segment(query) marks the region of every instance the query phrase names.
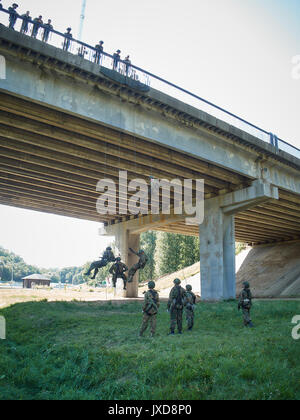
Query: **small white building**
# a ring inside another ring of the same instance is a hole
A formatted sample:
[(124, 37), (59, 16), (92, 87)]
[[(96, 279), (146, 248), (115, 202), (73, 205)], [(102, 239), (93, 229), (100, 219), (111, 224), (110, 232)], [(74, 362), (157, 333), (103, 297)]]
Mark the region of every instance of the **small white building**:
[(23, 281), (23, 288), (27, 288), (31, 289), (33, 285), (38, 286), (43, 286), (50, 287), (51, 280), (49, 276), (44, 274), (33, 274), (22, 279)]

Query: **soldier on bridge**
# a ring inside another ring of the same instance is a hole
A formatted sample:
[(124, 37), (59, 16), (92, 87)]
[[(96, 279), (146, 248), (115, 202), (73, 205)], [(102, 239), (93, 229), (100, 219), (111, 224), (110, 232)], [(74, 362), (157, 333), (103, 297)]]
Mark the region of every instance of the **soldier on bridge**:
[(95, 63), (99, 65), (100, 65), (103, 51), (104, 49), (103, 45), (104, 43), (105, 42), (101, 41), (95, 46), (96, 52), (94, 56), (95, 60)]
[(38, 34), (40, 28), (43, 24), (42, 16), (41, 15), (37, 18), (35, 18), (33, 22), (34, 22), (32, 30), (32, 32), (31, 36), (34, 38), (36, 38)]
[(14, 27), (16, 23), (18, 16), (19, 16), (16, 10), (17, 10), (18, 6), (19, 8), (18, 4), (15, 3), (14, 2), (12, 6), (8, 8), (9, 14), (9, 28), (14, 30)]
[(29, 24), (32, 19), (30, 15), (30, 11), (27, 11), (25, 15), (24, 13), (21, 17), (23, 21), (22, 22), (21, 28), (20, 32), (23, 34), (28, 34)]
[(68, 51), (70, 47), (71, 43), (71, 38), (72, 40), (73, 36), (71, 33), (72, 28), (71, 30), (70, 26), (68, 29), (67, 27), (67, 32), (64, 34), (65, 38), (63, 46), (63, 50), (66, 51)]
[(118, 49), (116, 53), (114, 53), (113, 58), (113, 70), (117, 71), (118, 70), (118, 66), (121, 58), (120, 59), (120, 55), (121, 51), (119, 50)]
[(47, 43), (49, 38), (50, 33), (53, 29), (53, 27), (51, 23), (52, 22), (50, 18), (47, 23), (47, 24), (44, 25), (44, 30), (42, 38), (43, 41)]

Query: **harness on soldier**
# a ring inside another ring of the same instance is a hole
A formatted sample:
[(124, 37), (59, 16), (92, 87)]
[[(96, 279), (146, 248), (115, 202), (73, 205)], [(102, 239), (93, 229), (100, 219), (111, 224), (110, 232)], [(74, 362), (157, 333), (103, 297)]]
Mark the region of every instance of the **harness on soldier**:
[(246, 290), (247, 296), (246, 298), (245, 296), (242, 302), (242, 307), (246, 309), (248, 309), (250, 307), (251, 303), (251, 298), (250, 291)]
[(186, 295), (186, 308), (189, 310), (193, 310), (194, 308), (194, 299), (192, 294), (188, 292)]
[[(147, 306), (144, 312), (148, 315), (153, 315), (157, 314), (158, 310), (157, 305), (157, 292), (153, 291), (154, 290), (149, 290), (148, 293), (150, 293), (151, 297), (151, 300)], [(152, 308), (154, 309), (154, 313), (149, 313), (149, 312)]]
[(179, 309), (183, 307), (183, 303), (181, 291), (181, 286), (175, 286), (175, 290), (177, 291), (177, 295), (173, 300), (173, 308)]

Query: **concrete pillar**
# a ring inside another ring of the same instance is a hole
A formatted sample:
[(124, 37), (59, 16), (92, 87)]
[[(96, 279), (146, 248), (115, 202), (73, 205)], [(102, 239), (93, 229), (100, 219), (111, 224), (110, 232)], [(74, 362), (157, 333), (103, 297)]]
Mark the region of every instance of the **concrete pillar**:
[(273, 186), (264, 180), (255, 180), (250, 187), (239, 190), (213, 198), (205, 200), (205, 208), (204, 221), (200, 228), (200, 255), (201, 277), (201, 294), (203, 300), (214, 300), (231, 299), (236, 297), (235, 256), (234, 214), (248, 209), (273, 199), (279, 199), (278, 188)]
[[(136, 251), (138, 251), (140, 246), (140, 234), (131, 234), (127, 228), (126, 229), (126, 224), (117, 224), (114, 232), (115, 236), (116, 246), (121, 256), (123, 262), (127, 265), (129, 269), (138, 261), (138, 257), (130, 252), (129, 249), (130, 247)], [(125, 295), (129, 298), (134, 298), (138, 297), (138, 284), (139, 272), (134, 276), (133, 283), (127, 283), (127, 290)]]
[(220, 205), (218, 198), (205, 201), (205, 216), (203, 224), (200, 227), (200, 256), (201, 278), (201, 294), (203, 300), (218, 300), (235, 298), (235, 250), (234, 227), (234, 216), (224, 214)]

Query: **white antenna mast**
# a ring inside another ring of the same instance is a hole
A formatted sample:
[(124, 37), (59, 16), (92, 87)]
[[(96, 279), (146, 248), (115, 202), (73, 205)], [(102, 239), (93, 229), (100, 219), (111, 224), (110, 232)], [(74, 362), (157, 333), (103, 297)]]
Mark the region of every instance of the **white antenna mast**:
[(81, 41), (82, 41), (82, 37), (83, 27), (85, 16), (86, 4), (87, 0), (82, 0), (82, 5), (80, 19), (79, 29), (78, 36), (78, 40)]

